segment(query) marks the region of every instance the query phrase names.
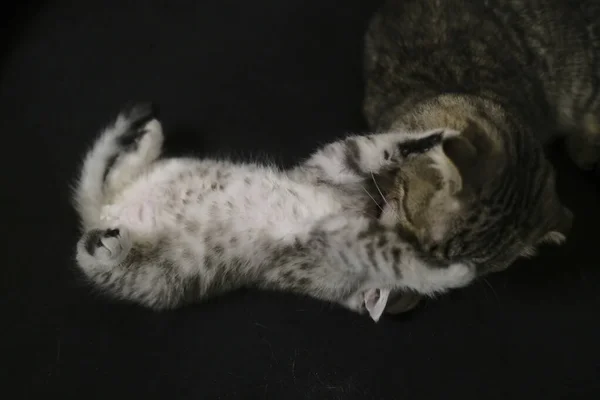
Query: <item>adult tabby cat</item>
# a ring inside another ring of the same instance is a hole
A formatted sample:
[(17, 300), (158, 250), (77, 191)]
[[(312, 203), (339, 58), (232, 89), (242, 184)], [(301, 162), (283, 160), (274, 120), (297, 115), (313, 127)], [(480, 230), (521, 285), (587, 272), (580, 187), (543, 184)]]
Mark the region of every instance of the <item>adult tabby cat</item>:
[[(567, 152), (579, 167), (600, 170), (600, 2), (593, 0), (387, 0), (374, 15), (366, 34), (365, 47), (366, 94), (363, 110), (373, 131), (403, 130), (416, 131), (442, 127), (463, 132), (465, 140), (474, 146), (454, 151), (453, 157), (461, 172), (466, 168), (470, 171), (462, 176), (471, 188), (472, 206), (455, 215), (453, 233), (440, 241), (420, 238), (445, 259), (454, 260), (466, 257), (477, 263), (481, 269), (500, 269), (506, 267), (517, 253), (532, 252), (534, 243), (521, 236), (520, 224), (530, 225), (524, 232), (543, 221), (526, 217), (526, 209), (547, 207), (546, 189), (554, 184), (552, 170), (537, 142), (544, 144), (565, 135)], [(395, 311), (403, 311), (414, 306), (420, 296), (413, 296), (403, 302)], [(562, 220), (568, 225), (570, 211), (564, 209)], [(523, 249), (510, 248), (518, 242), (528, 243)], [(496, 220), (491, 228), (485, 221)], [(546, 239), (561, 238), (553, 234)]]
[[(450, 259), (441, 259), (434, 249), (422, 247), (419, 237), (445, 238), (453, 229), (451, 216), (471, 205), (461, 174), (445, 152), (464, 148), (464, 141), (455, 130), (439, 129), (408, 133), (404, 132), (349, 137), (321, 148), (300, 166), (286, 172), (272, 166), (203, 159), (160, 158), (164, 133), (150, 105), (138, 105), (122, 111), (117, 120), (100, 135), (84, 161), (74, 198), (84, 231), (77, 245), (77, 263), (90, 280), (108, 294), (156, 309), (169, 309), (245, 286), (292, 291), (342, 305), (360, 313), (367, 312), (376, 322), (381, 315), (390, 290), (402, 289), (430, 295), (466, 285), (477, 276), (477, 253), (468, 257), (454, 257), (457, 249), (464, 253), (465, 248), (444, 248)], [(562, 209), (549, 179), (535, 186), (542, 196), (521, 196), (522, 191), (513, 193), (522, 206), (519, 223), (498, 253), (514, 249), (518, 252), (559, 228)], [(493, 220), (483, 219), (482, 226)]]

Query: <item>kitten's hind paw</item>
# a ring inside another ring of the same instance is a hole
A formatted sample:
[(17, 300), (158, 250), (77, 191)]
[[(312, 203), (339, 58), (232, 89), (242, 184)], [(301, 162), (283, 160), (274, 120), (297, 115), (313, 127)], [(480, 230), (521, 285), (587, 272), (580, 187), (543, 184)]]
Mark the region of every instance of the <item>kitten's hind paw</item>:
[(106, 174), (106, 183), (108, 192), (117, 192), (132, 181), (146, 168), (160, 156), (164, 138), (161, 124), (156, 118), (158, 109), (151, 103), (139, 103), (122, 110), (115, 126), (116, 135), (115, 139), (116, 147), (116, 156)]
[(131, 241), (127, 230), (123, 228), (113, 228), (111, 229), (96, 229), (88, 231), (80, 241), (80, 245), (78, 251), (78, 257), (80, 260), (85, 259), (92, 259), (97, 262), (104, 265), (113, 265), (122, 261), (130, 250), (131, 246)]
[(128, 122), (129, 127), (119, 138), (119, 143), (126, 148), (134, 145), (151, 129), (150, 122), (158, 119), (158, 108), (153, 102), (140, 102), (138, 103), (131, 103), (123, 108), (121, 111), (121, 117)]

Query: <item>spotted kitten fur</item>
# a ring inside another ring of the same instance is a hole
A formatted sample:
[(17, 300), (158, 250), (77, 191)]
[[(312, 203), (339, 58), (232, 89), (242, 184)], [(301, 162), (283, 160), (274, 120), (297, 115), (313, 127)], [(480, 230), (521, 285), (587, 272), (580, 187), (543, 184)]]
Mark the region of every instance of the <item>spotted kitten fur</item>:
[[(406, 163), (426, 159), (437, 165), (441, 175), (451, 175), (452, 166), (443, 155), (442, 142), (457, 134), (450, 130), (434, 130), (418, 133), (394, 133), (351, 137), (325, 146), (301, 165), (288, 171), (265, 165), (209, 159), (160, 158), (164, 132), (151, 104), (139, 104), (121, 112), (116, 121), (101, 134), (85, 158), (74, 196), (83, 231), (76, 250), (76, 263), (93, 284), (109, 295), (155, 309), (171, 309), (242, 287), (252, 286), (265, 289), (290, 291), (341, 305), (362, 314), (368, 312), (376, 322), (381, 315), (390, 290), (400, 287), (428, 295), (467, 285), (475, 276), (469, 263), (434, 264), (397, 225), (397, 215), (389, 211), (377, 214), (385, 200), (381, 191), (385, 189), (386, 175)], [(438, 190), (440, 197), (452, 188), (444, 183)]]

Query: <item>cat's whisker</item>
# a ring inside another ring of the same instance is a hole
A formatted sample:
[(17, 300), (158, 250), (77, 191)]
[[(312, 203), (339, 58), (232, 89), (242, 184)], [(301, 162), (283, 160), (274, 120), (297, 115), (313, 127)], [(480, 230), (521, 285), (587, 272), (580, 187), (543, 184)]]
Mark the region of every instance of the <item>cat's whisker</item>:
[(373, 201), (379, 209), (383, 212), (383, 208), (381, 206), (369, 192), (365, 187), (361, 185), (362, 188), (365, 192)]
[[(374, 173), (370, 172), (371, 177), (374, 183), (376, 188), (383, 200), (393, 213), (395, 217), (398, 221), (399, 217), (395, 208), (391, 206), (386, 198), (383, 194), (375, 178)], [(384, 210), (380, 207), (382, 211)]]
[(483, 280), (491, 290), (497, 302), (500, 303), (499, 297), (498, 296), (495, 290), (489, 281), (485, 277), (481, 280)]

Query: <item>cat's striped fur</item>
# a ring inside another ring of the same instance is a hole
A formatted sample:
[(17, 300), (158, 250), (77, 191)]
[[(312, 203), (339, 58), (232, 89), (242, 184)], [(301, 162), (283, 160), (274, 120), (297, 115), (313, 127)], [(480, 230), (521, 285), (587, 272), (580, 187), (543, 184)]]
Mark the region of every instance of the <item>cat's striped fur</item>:
[[(571, 213), (561, 205), (555, 192), (553, 171), (543, 152), (543, 146), (558, 137), (565, 136), (569, 154), (580, 167), (587, 169), (597, 168), (600, 157), (600, 2), (589, 0), (570, 1), (564, 0), (387, 0), (372, 18), (365, 40), (365, 65), (366, 91), (364, 110), (372, 130), (426, 130), (432, 127), (445, 127), (463, 132), (464, 141), (449, 152), (459, 169), (469, 190), (463, 194), (469, 205), (454, 215), (452, 229), (438, 239), (421, 237), (431, 252), (444, 260), (469, 260), (477, 264), (481, 273), (505, 268), (518, 256), (533, 253), (540, 242), (562, 240), (571, 223)], [(411, 301), (397, 311), (412, 307), (417, 302)]]

